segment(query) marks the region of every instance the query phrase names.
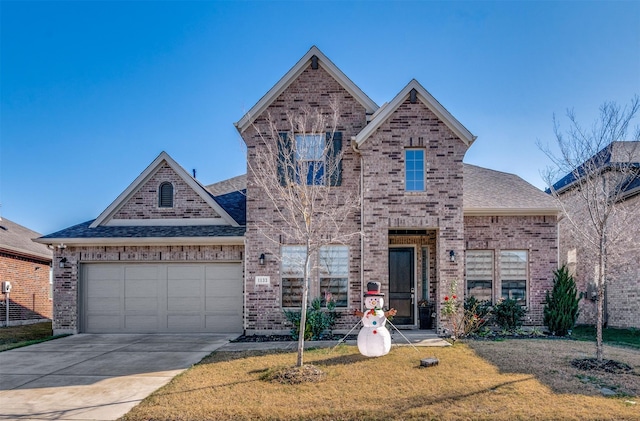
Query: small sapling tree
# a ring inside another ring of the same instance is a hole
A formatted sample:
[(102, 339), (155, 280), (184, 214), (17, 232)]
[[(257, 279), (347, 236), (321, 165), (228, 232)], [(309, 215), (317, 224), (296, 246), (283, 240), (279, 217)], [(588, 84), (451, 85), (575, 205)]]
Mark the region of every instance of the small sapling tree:
[[(579, 123), (573, 111), (567, 111), (569, 126), (567, 130), (562, 130), (554, 115), (554, 128), (556, 143), (554, 151), (538, 142), (541, 149), (553, 163), (543, 176), (563, 212), (563, 217), (560, 222), (563, 242), (569, 238), (580, 249), (583, 259), (588, 262), (590, 272), (594, 274), (596, 290), (596, 357), (599, 362), (603, 362), (603, 346), (602, 333), (605, 317), (605, 293), (612, 264), (622, 266), (636, 263), (630, 260), (625, 252), (636, 245), (640, 215), (635, 204), (627, 202), (627, 192), (640, 175), (638, 164), (640, 153), (640, 127), (631, 128), (632, 121), (640, 110), (640, 98), (636, 95), (628, 106), (622, 107), (612, 102), (604, 103), (600, 108), (600, 114), (591, 126), (586, 127)], [(568, 228), (562, 231), (562, 225)]]
[[(253, 125), (259, 136), (258, 144), (248, 152), (249, 186), (261, 199), (270, 216), (256, 222), (258, 233), (270, 243), (270, 254), (281, 261), (284, 275), (287, 270), (291, 272), (289, 279), (301, 279), (300, 315), (299, 328), (301, 333), (307, 330), (308, 299), (310, 284), (318, 283), (319, 273), (336, 266), (330, 262), (332, 253), (322, 253), (328, 246), (347, 245), (361, 233), (353, 223), (359, 211), (360, 198), (357, 180), (350, 180), (350, 188), (342, 187), (343, 157), (347, 144), (342, 142), (342, 134), (339, 130), (340, 109), (336, 100), (332, 98), (327, 108), (305, 106), (276, 116), (268, 114)], [(302, 368), (305, 334), (298, 337), (298, 351), (297, 366)], [(285, 246), (292, 247), (293, 252), (283, 256), (280, 250)]]

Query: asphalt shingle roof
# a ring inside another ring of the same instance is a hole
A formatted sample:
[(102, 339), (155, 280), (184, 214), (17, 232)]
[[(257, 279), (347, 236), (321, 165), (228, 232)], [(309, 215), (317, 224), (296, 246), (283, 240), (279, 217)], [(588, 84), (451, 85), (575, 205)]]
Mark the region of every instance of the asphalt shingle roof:
[[(601, 168), (611, 167), (615, 167), (615, 164), (620, 164), (636, 166), (640, 163), (640, 142), (636, 141), (614, 141), (597, 153), (586, 162), (582, 164), (573, 171), (560, 179), (552, 186), (553, 190), (560, 191), (582, 177), (594, 165)], [(546, 192), (551, 192), (548, 188)]]
[[(54, 238), (58, 239), (67, 238), (91, 239), (106, 238), (165, 238), (194, 237), (230, 237), (243, 236), (246, 230), (246, 175), (232, 178), (233, 183), (227, 183), (227, 180), (206, 187), (218, 203), (242, 226), (236, 227), (223, 225), (191, 226), (100, 226), (93, 228), (89, 227), (93, 221), (88, 221), (42, 237), (41, 239)], [(515, 175), (488, 169), (464, 163), (463, 200), (464, 211), (473, 210), (480, 211), (515, 212), (524, 210), (533, 212), (557, 210), (557, 205), (552, 197)], [(34, 233), (34, 238), (39, 234)], [(220, 194), (215, 195), (212, 191)]]
[(5, 218), (0, 218), (0, 249), (12, 253), (17, 253), (21, 255), (31, 256), (52, 260), (52, 251), (45, 245), (33, 242), (32, 239), (40, 237), (41, 234), (27, 228), (11, 221)]
[(239, 225), (246, 225), (246, 189), (239, 191), (235, 191), (217, 196), (213, 198)]
[(480, 210), (485, 209), (505, 211), (516, 211), (525, 209), (533, 211), (537, 210), (544, 211), (558, 208), (554, 199), (549, 195), (538, 189), (516, 175), (497, 171), (468, 164), (464, 164), (463, 195), (463, 210)]
[(241, 175), (224, 180), (206, 186), (206, 189), (210, 192), (215, 196), (219, 196), (231, 192), (245, 190), (246, 188), (246, 173)]
[(81, 238), (85, 239), (100, 238), (164, 238), (187, 237), (226, 237), (243, 236), (246, 229), (244, 226), (236, 227), (224, 225), (184, 226), (100, 226), (93, 228), (89, 227), (94, 220), (91, 220), (42, 237), (41, 239), (53, 238), (57, 239), (64, 238)]

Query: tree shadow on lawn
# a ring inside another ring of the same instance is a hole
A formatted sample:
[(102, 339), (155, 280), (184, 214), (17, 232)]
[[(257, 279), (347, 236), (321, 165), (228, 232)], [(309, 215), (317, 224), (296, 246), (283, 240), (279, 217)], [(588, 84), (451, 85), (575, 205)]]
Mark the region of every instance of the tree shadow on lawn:
[(358, 363), (370, 360), (370, 358), (359, 354), (352, 354), (348, 355), (340, 355), (320, 360), (314, 361), (313, 364), (317, 366), (323, 366), (327, 367), (334, 366), (341, 366)]
[(400, 413), (410, 410), (438, 404), (445, 402), (452, 405), (460, 401), (480, 395), (488, 393), (496, 393), (502, 388), (531, 380), (535, 380), (535, 376), (529, 376), (524, 378), (501, 382), (466, 393), (452, 394), (444, 394), (436, 396), (431, 396), (427, 397), (423, 400), (413, 397), (409, 397), (401, 399), (396, 399), (392, 401), (385, 401), (385, 405), (389, 408)]
[(597, 370), (580, 370), (572, 365), (573, 360), (590, 357), (596, 353), (592, 343), (566, 340), (536, 340), (532, 339), (495, 342), (485, 341), (464, 341), (480, 357), (497, 367), (501, 373), (513, 373), (532, 374), (542, 383), (549, 387), (553, 392), (596, 396), (601, 395), (601, 389), (606, 387), (622, 397), (640, 397), (640, 352), (628, 348), (606, 347), (605, 357), (624, 362), (633, 367), (633, 371), (614, 373)]

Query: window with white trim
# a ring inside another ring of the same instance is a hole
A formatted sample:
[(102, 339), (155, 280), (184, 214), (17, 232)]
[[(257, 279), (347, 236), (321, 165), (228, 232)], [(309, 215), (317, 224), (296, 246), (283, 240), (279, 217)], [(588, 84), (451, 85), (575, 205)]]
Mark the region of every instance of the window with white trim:
[(425, 191), (425, 153), (424, 149), (405, 149), (405, 191)]
[(480, 301), (487, 301), (492, 302), (493, 293), (492, 288), (493, 283), (494, 265), (493, 250), (466, 250), (466, 262), (465, 266), (467, 290), (467, 296), (475, 298)]
[(500, 266), (501, 296), (505, 299), (515, 299), (521, 306), (526, 306), (527, 294), (528, 264), (528, 252), (523, 250), (504, 250), (500, 252)]

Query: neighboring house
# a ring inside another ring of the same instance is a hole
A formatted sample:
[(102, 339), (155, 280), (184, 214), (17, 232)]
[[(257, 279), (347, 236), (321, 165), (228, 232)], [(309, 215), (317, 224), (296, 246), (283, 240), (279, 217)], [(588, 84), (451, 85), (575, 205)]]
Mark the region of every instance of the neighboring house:
[[(43, 320), (52, 318), (52, 290), (51, 265), (53, 252), (47, 246), (33, 242), (32, 240), (42, 235), (5, 218), (0, 218), (0, 282), (8, 282), (12, 285), (9, 294), (9, 325), (14, 325)], [(0, 297), (0, 324), (5, 325), (7, 320), (6, 305), (7, 294), (3, 291)]]
[[(616, 235), (617, 241), (609, 250), (604, 306), (604, 322), (607, 326), (621, 328), (640, 327), (640, 248), (640, 141), (614, 141), (587, 161), (598, 167), (598, 177), (601, 182), (607, 183), (615, 178), (623, 178), (620, 188), (611, 189), (620, 193), (616, 199), (611, 225), (620, 224), (622, 235)], [(593, 250), (585, 246), (586, 241), (576, 230), (567, 218), (561, 218), (559, 223), (560, 231), (560, 261), (567, 264), (574, 275), (578, 289), (582, 294), (578, 324), (596, 324), (596, 287), (598, 259)], [(583, 172), (579, 166), (575, 173), (568, 174), (552, 186), (569, 212), (578, 224), (588, 227), (592, 226), (588, 216), (580, 211), (575, 204), (581, 202), (576, 197), (579, 182), (578, 173)]]
[[(332, 292), (341, 316), (336, 329), (347, 330), (358, 322), (352, 311), (361, 308), (364, 289), (368, 281), (379, 281), (390, 305), (399, 310), (394, 323), (405, 328), (418, 328), (417, 301), (429, 300), (437, 314), (451, 280), (458, 280), (459, 297), (469, 294), (495, 302), (503, 297), (517, 298), (527, 309), (526, 324), (541, 325), (544, 293), (552, 287), (552, 271), (558, 267), (557, 208), (553, 199), (516, 176), (462, 163), (463, 157), (476, 138), (414, 79), (391, 102), (379, 107), (314, 46), (284, 76), (236, 125), (247, 146), (247, 162), (252, 163), (268, 123), (266, 116), (286, 124), (286, 113), (317, 107), (329, 109), (329, 101), (339, 101), (340, 118), (334, 138), (342, 151), (341, 173), (333, 187), (336, 195), (362, 195), (361, 208), (346, 229), (362, 232), (347, 244), (336, 244), (320, 251), (336, 256), (335, 273), (311, 285), (310, 298)], [(54, 261), (55, 294), (54, 327), (57, 332), (211, 332), (282, 333), (290, 331), (282, 310), (299, 307), (301, 280), (280, 265), (283, 259), (300, 252), (300, 244), (285, 244), (275, 251), (258, 226), (277, 223), (272, 202), (256, 187), (252, 172), (205, 188), (164, 152), (97, 219), (38, 239), (42, 243), (67, 246), (56, 250)], [(56, 264), (61, 258), (67, 259), (63, 269)], [(276, 130), (289, 131), (288, 123)], [(443, 328), (439, 316), (435, 327)]]

